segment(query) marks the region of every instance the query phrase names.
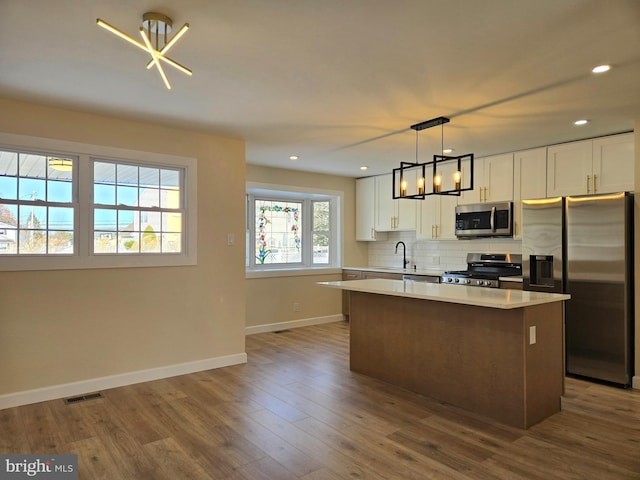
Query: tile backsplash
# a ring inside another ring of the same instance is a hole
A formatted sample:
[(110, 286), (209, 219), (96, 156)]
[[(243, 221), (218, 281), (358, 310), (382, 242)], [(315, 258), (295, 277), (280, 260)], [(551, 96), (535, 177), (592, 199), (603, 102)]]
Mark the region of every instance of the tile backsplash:
[(398, 241), (403, 241), (406, 245), (407, 253), (406, 253), (410, 268), (415, 265), (418, 269), (455, 270), (465, 269), (467, 267), (466, 260), (467, 253), (522, 253), (521, 240), (494, 238), (487, 239), (427, 241), (423, 240), (416, 240), (415, 232), (390, 232), (386, 241), (369, 242), (368, 253), (368, 267), (402, 267), (402, 256), (401, 249), (395, 254), (395, 246)]

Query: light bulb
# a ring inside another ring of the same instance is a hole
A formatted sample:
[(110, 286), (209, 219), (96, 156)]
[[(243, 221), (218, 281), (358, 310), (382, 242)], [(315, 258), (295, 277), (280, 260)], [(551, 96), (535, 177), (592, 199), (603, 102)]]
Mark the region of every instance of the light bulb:
[(456, 171), (453, 175), (453, 178), (456, 190), (459, 190), (461, 185), (461, 173), (460, 171)]
[(406, 196), (407, 192), (407, 183), (405, 179), (401, 179), (400, 186), (400, 194), (402, 197)]
[(441, 185), (442, 181), (442, 178), (440, 174), (436, 174), (434, 177), (433, 181), (434, 185), (434, 191), (439, 193)]

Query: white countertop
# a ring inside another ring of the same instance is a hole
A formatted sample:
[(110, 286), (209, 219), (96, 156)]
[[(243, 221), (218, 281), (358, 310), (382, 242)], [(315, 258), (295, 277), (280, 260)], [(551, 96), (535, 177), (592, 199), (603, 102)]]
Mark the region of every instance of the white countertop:
[(439, 284), (382, 279), (368, 279), (364, 280), (336, 281), (332, 282), (318, 282), (317, 285), (345, 290), (404, 297), (502, 309), (511, 309), (566, 300), (570, 300), (570, 295), (505, 289)]
[(377, 267), (374, 266), (370, 267), (343, 267), (343, 270), (349, 270), (366, 271), (375, 272), (394, 273), (412, 275), (437, 276), (441, 276), (445, 272), (441, 269), (419, 269), (407, 268), (381, 267)]

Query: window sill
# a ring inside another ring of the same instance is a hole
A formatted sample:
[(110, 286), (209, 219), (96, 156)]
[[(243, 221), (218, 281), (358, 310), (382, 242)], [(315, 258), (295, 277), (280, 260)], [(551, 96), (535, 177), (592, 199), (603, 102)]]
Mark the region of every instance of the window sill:
[(278, 277), (301, 276), (321, 275), (332, 274), (338, 274), (342, 272), (342, 269), (338, 267), (302, 267), (298, 268), (276, 268), (261, 270), (252, 270), (246, 269), (245, 279), (260, 278)]

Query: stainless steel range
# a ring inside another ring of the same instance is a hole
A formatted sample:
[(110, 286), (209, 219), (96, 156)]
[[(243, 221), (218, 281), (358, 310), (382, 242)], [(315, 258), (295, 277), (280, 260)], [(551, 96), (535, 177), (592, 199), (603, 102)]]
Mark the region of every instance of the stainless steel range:
[(476, 286), (480, 287), (499, 288), (499, 278), (507, 276), (518, 276), (522, 275), (522, 255), (517, 254), (467, 253), (467, 270), (445, 272), (442, 276), (442, 283), (457, 285)]

